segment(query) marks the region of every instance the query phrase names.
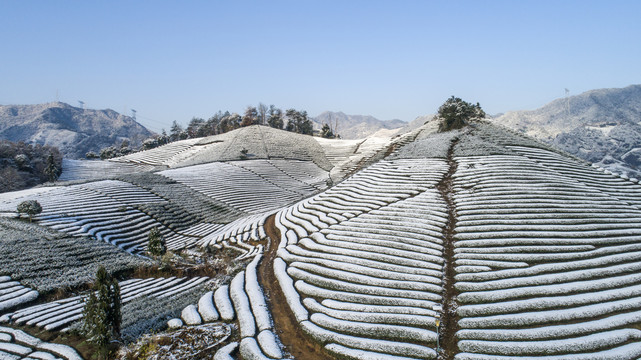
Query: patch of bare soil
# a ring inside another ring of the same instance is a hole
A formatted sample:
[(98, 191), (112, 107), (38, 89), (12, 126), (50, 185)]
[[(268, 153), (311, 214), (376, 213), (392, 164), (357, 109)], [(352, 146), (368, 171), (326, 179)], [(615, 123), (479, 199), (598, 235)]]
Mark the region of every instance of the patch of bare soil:
[(454, 148), (459, 138), (455, 138), (450, 145), (447, 155), (447, 160), (449, 167), (448, 171), (443, 178), (436, 186), (446, 203), (448, 212), (448, 220), (443, 230), (444, 242), (444, 257), (445, 261), (444, 272), (443, 316), (441, 320), (440, 331), (440, 351), (438, 354), (438, 360), (452, 360), (459, 349), (455, 335), (459, 328), (458, 324), (459, 318), (456, 311), (458, 304), (456, 300), (458, 293), (454, 286), (454, 278), (455, 274), (454, 265), (454, 230), (457, 219), (456, 209), (453, 197), (453, 176), (457, 169), (457, 164), (453, 157)]
[(264, 226), (266, 232), (270, 239), (269, 245), (258, 268), (258, 279), (264, 290), (270, 310), (273, 316), (275, 331), (284, 347), (286, 352), (290, 354), (292, 358), (304, 360), (321, 360), (336, 359), (323, 348), (322, 345), (314, 341), (304, 334), (288, 306), (283, 293), (274, 274), (273, 267), (273, 263), (280, 239), (280, 231), (274, 226), (275, 216), (271, 215), (267, 220)]

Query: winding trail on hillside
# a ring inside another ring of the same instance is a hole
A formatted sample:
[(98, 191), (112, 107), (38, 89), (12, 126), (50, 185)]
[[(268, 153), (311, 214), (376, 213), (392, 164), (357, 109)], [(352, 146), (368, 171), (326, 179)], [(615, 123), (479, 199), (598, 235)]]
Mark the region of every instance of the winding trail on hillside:
[(454, 283), (455, 271), (454, 266), (454, 240), (455, 228), (457, 219), (456, 208), (453, 197), (453, 176), (456, 172), (458, 165), (453, 156), (454, 149), (459, 140), (458, 138), (454, 138), (451, 143), (447, 155), (447, 160), (449, 168), (442, 180), (437, 184), (437, 188), (445, 201), (447, 206), (448, 218), (446, 225), (443, 229), (444, 247), (444, 254), (443, 285), (444, 291), (442, 303), (443, 307), (440, 329), (440, 340), (441, 350), (438, 355), (438, 359), (447, 360), (451, 360), (458, 352), (458, 347), (455, 333), (459, 330), (456, 298), (458, 293), (455, 288)]
[[(264, 225), (265, 231), (268, 237), (264, 257), (258, 268), (258, 279), (264, 290), (274, 323), (275, 332), (282, 344), (286, 353), (295, 359), (316, 360), (329, 359), (333, 360), (337, 358), (325, 350), (322, 344), (308, 337), (302, 330), (288, 305), (284, 295), (274, 274), (273, 263), (276, 257), (281, 235), (279, 230), (275, 225), (275, 214), (268, 217)], [(454, 260), (454, 231), (457, 219), (456, 208), (453, 195), (453, 181), (458, 165), (454, 158), (454, 149), (459, 140), (455, 137), (449, 145), (447, 156), (448, 170), (436, 186), (447, 207), (447, 224), (442, 228), (443, 240), (443, 256), (445, 261), (443, 267), (442, 318), (440, 328), (440, 351), (436, 359), (445, 360), (452, 360), (459, 351), (455, 334), (459, 329), (457, 311), (457, 292), (454, 286), (455, 267)]]
[(332, 360), (336, 358), (326, 351), (321, 344), (310, 339), (301, 329), (289, 307), (273, 271), (273, 264), (281, 237), (280, 232), (275, 225), (275, 214), (268, 217), (264, 225), (265, 231), (268, 236), (267, 250), (265, 251), (263, 261), (261, 261), (258, 267), (258, 279), (264, 290), (267, 302), (273, 318), (275, 332), (284, 347), (285, 352), (291, 355), (294, 359), (317, 360)]

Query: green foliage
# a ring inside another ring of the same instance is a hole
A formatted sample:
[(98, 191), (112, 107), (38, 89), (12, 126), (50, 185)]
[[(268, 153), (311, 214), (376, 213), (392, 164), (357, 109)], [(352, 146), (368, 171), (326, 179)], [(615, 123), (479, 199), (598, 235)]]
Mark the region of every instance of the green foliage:
[[(50, 180), (50, 175), (46, 171), (49, 161), (53, 163), (56, 171), (52, 172), (57, 177), (62, 171), (62, 155), (57, 148), (46, 145), (45, 146), (38, 144), (33, 145), (22, 142), (13, 142), (6, 140), (0, 140), (0, 192), (12, 191), (30, 187)], [(49, 157), (53, 154), (53, 158)]]
[(322, 127), (320, 135), (324, 138), (334, 138), (335, 136), (330, 127), (328, 124), (324, 124)]
[(436, 119), (440, 120), (439, 129), (440, 132), (463, 128), (469, 121), (478, 120), (485, 118), (486, 114), (481, 108), (478, 102), (474, 105), (452, 95), (444, 104), (439, 107)]
[(42, 208), (39, 202), (35, 200), (28, 200), (20, 203), (17, 207), (17, 212), (20, 214), (25, 214), (29, 216), (30, 223), (32, 221), (32, 217), (42, 212)]
[(148, 237), (148, 253), (153, 256), (161, 256), (166, 253), (166, 248), (165, 241), (162, 235), (157, 227), (153, 227), (149, 232)]
[(50, 154), (47, 159), (46, 166), (44, 172), (48, 177), (50, 182), (53, 182), (57, 180), (61, 172), (56, 165), (55, 159), (53, 154)]
[(121, 303), (120, 288), (117, 281), (109, 274), (103, 266), (100, 266), (96, 273), (96, 278), (92, 287), (92, 291), (85, 303), (83, 311), (83, 321), (81, 325), (81, 333), (91, 342), (98, 346), (101, 352), (105, 355), (110, 340), (120, 338), (120, 333), (122, 320), (121, 311)]
[(311, 135), (313, 134), (313, 126), (311, 120), (309, 119), (306, 111), (298, 111), (294, 109), (288, 109), (286, 112), (286, 116), (288, 120), (285, 130), (302, 134)]
[(284, 125), (282, 110), (278, 108), (274, 107), (274, 105), (270, 105), (269, 112), (268, 125), (271, 127), (279, 129), (283, 129)]

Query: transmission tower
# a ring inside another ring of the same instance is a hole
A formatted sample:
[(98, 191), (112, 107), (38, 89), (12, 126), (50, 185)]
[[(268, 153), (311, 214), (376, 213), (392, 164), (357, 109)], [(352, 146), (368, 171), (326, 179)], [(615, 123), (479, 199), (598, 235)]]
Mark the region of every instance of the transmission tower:
[(80, 109), (81, 107), (84, 111), (85, 107), (85, 102), (80, 100), (78, 100), (78, 102), (80, 106)]
[(569, 89), (565, 88), (565, 93), (566, 105), (566, 109), (567, 115), (569, 118), (570, 114), (570, 108), (569, 93), (570, 93)]
[(132, 119), (135, 120), (136, 120), (136, 111), (135, 109), (131, 109), (132, 115)]

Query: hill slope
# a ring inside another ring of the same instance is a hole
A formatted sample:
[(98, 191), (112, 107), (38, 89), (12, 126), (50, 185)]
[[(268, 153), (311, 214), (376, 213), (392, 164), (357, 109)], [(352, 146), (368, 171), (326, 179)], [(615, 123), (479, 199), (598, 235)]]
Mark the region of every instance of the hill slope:
[(404, 127), (407, 123), (398, 119), (383, 121), (367, 115), (348, 115), (342, 112), (333, 112), (327, 111), (322, 113), (313, 119), (315, 129), (320, 129), (324, 123), (331, 123), (332, 129), (337, 121), (338, 127), (337, 133), (344, 139), (360, 139), (365, 138), (375, 133), (381, 129), (394, 129)]
[(6, 105), (0, 106), (0, 139), (5, 139), (16, 142), (21, 141), (57, 147), (66, 158), (83, 158), (88, 151), (99, 152), (101, 148), (113, 145), (119, 146), (123, 140), (127, 139), (134, 146), (139, 146), (144, 139), (152, 135), (151, 132), (131, 118), (108, 109), (104, 110), (83, 109), (59, 102), (45, 104), (27, 105)]
[[(157, 227), (165, 237), (168, 249), (180, 253), (181, 268), (168, 267), (162, 278), (122, 276), (123, 305), (135, 296), (134, 290), (152, 298), (142, 298), (136, 307), (122, 306), (131, 333), (149, 319), (159, 319), (144, 331), (165, 329), (167, 316), (184, 328), (159, 335), (171, 340), (205, 322), (207, 327), (226, 326), (228, 335), (209, 353), (217, 358), (262, 359), (525, 359), (639, 359), (641, 352), (641, 186), (638, 182), (599, 170), (544, 143), (490, 122), (475, 122), (462, 129), (438, 134), (436, 121), (430, 121), (409, 135), (397, 137), (371, 157), (364, 157), (346, 179), (328, 188), (327, 173), (310, 159), (271, 156), (303, 156), (315, 146), (301, 142), (306, 138), (261, 140), (286, 134), (256, 126), (205, 141), (222, 149), (191, 143), (158, 152), (141, 152), (137, 160), (176, 164), (176, 168), (153, 173), (125, 174), (116, 179), (29, 190), (0, 196), (0, 211), (11, 215), (20, 201), (38, 199), (44, 208), (33, 223), (0, 217), (0, 248), (10, 261), (0, 262), (0, 282), (11, 283), (9, 312), (0, 314), (0, 322), (12, 327), (24, 324), (56, 332), (82, 317), (79, 296), (46, 302), (43, 292), (78, 284), (79, 272), (86, 275), (98, 258), (111, 266), (110, 271), (122, 271), (148, 260), (124, 256), (116, 247), (137, 253), (145, 250), (148, 230)], [(350, 154), (380, 148), (378, 140), (323, 140), (319, 144), (332, 164), (342, 164)], [(200, 154), (231, 160), (189, 166), (174, 159)], [(219, 279), (205, 287), (189, 288), (215, 276)], [(247, 160), (237, 161), (241, 144), (246, 150)], [(158, 294), (178, 297), (161, 304)], [(20, 300), (24, 293), (41, 298)], [(185, 354), (172, 347), (175, 358)]]
[(615, 172), (626, 172), (632, 176), (640, 176), (641, 166), (641, 85), (633, 85), (625, 88), (605, 89), (592, 90), (566, 99), (558, 99), (534, 111), (523, 111), (509, 112), (496, 118), (496, 122), (545, 141), (588, 161), (596, 163)]

